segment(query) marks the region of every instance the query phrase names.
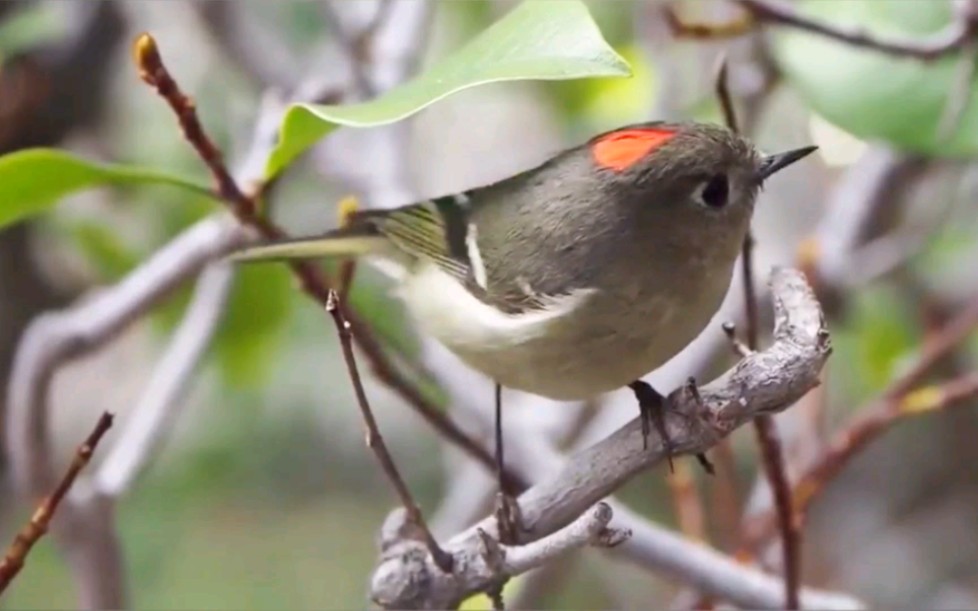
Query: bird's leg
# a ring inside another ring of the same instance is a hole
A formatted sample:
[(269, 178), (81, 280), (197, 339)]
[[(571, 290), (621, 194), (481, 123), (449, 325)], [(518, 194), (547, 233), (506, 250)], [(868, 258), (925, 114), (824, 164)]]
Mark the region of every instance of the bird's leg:
[[(674, 472), (673, 458), (674, 450), (672, 443), (665, 426), (664, 415), (667, 399), (647, 383), (642, 380), (638, 380), (629, 384), (639, 403), (643, 437), (643, 450), (648, 450), (648, 437), (651, 431), (651, 425), (655, 427), (663, 442), (663, 446), (669, 462), (670, 472)], [(701, 398), (694, 378), (690, 377), (686, 382), (685, 390), (690, 393), (697, 404), (701, 412), (707, 409)], [(714, 474), (714, 468), (712, 464), (704, 453), (696, 453), (696, 459), (708, 474)]]
[(674, 472), (672, 443), (666, 429), (664, 420), (665, 398), (649, 384), (641, 380), (637, 380), (627, 385), (634, 393), (639, 404), (643, 438), (643, 450), (648, 450), (648, 438), (651, 432), (651, 426), (655, 427), (662, 440), (664, 450), (668, 459), (670, 472)]
[(518, 541), (518, 532), (522, 529), (520, 509), (516, 500), (505, 486), (502, 420), (502, 386), (496, 382), (495, 387), (495, 463), (498, 486), (495, 513), (500, 542), (506, 545), (515, 545)]
[[(690, 394), (697, 407), (697, 415), (704, 418), (704, 414), (709, 414), (708, 408), (703, 401), (698, 389), (696, 381), (694, 377), (690, 376), (687, 380), (685, 387), (686, 392)], [(715, 470), (713, 465), (705, 453), (696, 453), (697, 460), (706, 472), (710, 475), (715, 475)]]

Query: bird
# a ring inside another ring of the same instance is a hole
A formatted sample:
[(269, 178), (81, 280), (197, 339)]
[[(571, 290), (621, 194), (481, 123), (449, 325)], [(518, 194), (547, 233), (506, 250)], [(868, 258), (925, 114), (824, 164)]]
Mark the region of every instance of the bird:
[(398, 276), (396, 292), (421, 329), (498, 385), (561, 401), (586, 399), (629, 386), (635, 393), (643, 415), (644, 440), (651, 420), (668, 445), (660, 417), (650, 418), (664, 397), (640, 379), (670, 360), (703, 331), (725, 299), (761, 188), (772, 175), (817, 150), (812, 145), (777, 154), (763, 155), (751, 141), (725, 127), (708, 123), (654, 121), (627, 125), (599, 133), (533, 167), (489, 184), (388, 209), (367, 209), (354, 213), (344, 225), (321, 235), (253, 245), (231, 255), (236, 262), (320, 258), (361, 257)]

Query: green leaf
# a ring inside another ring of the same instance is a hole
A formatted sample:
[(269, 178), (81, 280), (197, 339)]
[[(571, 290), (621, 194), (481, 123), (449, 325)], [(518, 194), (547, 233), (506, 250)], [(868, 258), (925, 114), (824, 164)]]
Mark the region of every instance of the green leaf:
[(883, 287), (864, 290), (853, 296), (845, 323), (833, 330), (834, 364), (846, 373), (840, 373), (838, 379), (846, 388), (849, 400), (856, 399), (856, 403), (880, 391), (896, 375), (903, 361), (921, 342), (918, 324), (913, 311), (897, 291)]
[(16, 152), (0, 157), (0, 228), (50, 208), (65, 196), (81, 190), (108, 185), (143, 184), (159, 184), (173, 186), (214, 198), (207, 187), (186, 179), (149, 169), (112, 164), (103, 164), (85, 160), (60, 150), (36, 148)]
[(281, 265), (266, 264), (239, 267), (224, 319), (215, 339), (215, 349), (224, 382), (232, 387), (253, 388), (264, 383), (270, 371), (269, 363), (276, 355), (276, 343), (284, 337), (293, 303), (293, 286), (288, 268)]
[(69, 223), (67, 227), (68, 234), (88, 260), (102, 276), (105, 280), (116, 281), (138, 265), (140, 256), (121, 239), (119, 235), (104, 223), (86, 219)]
[[(862, 139), (886, 141), (898, 147), (919, 153), (957, 156), (978, 153), (978, 97), (972, 92), (958, 128), (946, 141), (941, 142), (938, 128), (947, 104), (948, 92), (953, 90), (958, 53), (930, 63), (910, 58), (896, 58), (871, 49), (863, 49), (791, 28), (782, 28), (775, 40), (775, 56), (787, 78), (810, 107), (830, 122)], [(873, 35), (915, 39), (939, 31), (950, 22), (949, 3), (928, 0), (905, 0), (898, 2), (881, 2), (877, 0), (807, 0), (799, 5), (800, 12), (831, 24), (866, 30)]]
[(401, 120), (454, 93), (483, 84), (516, 80), (563, 80), (590, 77), (630, 76), (630, 67), (605, 41), (583, 2), (566, 0), (559, 2), (525, 1), (466, 45), (413, 80), (373, 100), (344, 106), (300, 104), (292, 105), (284, 117), (279, 140), (266, 165), (266, 178), (272, 178), (303, 152), (339, 125), (359, 127), (377, 126)]

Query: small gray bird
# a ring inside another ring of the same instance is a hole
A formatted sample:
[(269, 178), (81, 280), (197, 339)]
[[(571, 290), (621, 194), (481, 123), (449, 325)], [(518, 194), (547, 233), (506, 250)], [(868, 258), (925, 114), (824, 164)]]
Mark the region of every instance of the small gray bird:
[(626, 126), (597, 136), (529, 170), (490, 185), (397, 208), (356, 213), (350, 224), (321, 236), (256, 246), (236, 254), (236, 260), (366, 256), (389, 268), (393, 263), (401, 276), (398, 292), (422, 327), (464, 361), (504, 386), (559, 400), (583, 399), (630, 385), (644, 407), (662, 397), (638, 380), (677, 354), (703, 330), (717, 310), (728, 289), (759, 191), (767, 177), (816, 150), (808, 147), (763, 157), (751, 143), (719, 125), (653, 122)]

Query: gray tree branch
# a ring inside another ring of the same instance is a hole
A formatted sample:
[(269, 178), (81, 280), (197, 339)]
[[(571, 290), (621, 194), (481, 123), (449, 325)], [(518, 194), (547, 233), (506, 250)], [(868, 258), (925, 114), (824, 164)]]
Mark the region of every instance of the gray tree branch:
[[(25, 332), (14, 361), (8, 393), (8, 413), (7, 440), (11, 466), (17, 485), (27, 498), (39, 498), (57, 482), (48, 432), (50, 386), (57, 371), (67, 363), (108, 344), (132, 323), (140, 318), (187, 280), (199, 274), (208, 263), (245, 244), (250, 235), (223, 213), (199, 222), (182, 233), (119, 283), (64, 311), (45, 314), (35, 319)], [(125, 586), (121, 553), (114, 527), (114, 515), (110, 500), (97, 492), (88, 478), (81, 478), (65, 500), (54, 528), (54, 535), (65, 552), (79, 591), (80, 605), (84, 608), (119, 608), (125, 606)]]
[(208, 348), (223, 314), (233, 281), (233, 271), (229, 263), (221, 262), (212, 265), (205, 269), (198, 280), (194, 296), (166, 351), (162, 357), (124, 429), (95, 474), (95, 487), (99, 493), (114, 498), (126, 492), (157, 452), (172, 428), (180, 412), (181, 400), (198, 372), (198, 367)]
[[(767, 349), (747, 356), (732, 369), (699, 391), (699, 398), (684, 388), (670, 394), (666, 425), (677, 452), (689, 454), (703, 452), (735, 429), (761, 414), (777, 413), (789, 406), (817, 384), (819, 374), (831, 350), (820, 307), (800, 272), (779, 268), (771, 277), (775, 317), (774, 343)], [(568, 525), (638, 473), (664, 460), (663, 441), (653, 434), (647, 452), (642, 452), (641, 424), (637, 418), (602, 441), (568, 459), (562, 467), (531, 488), (519, 498), (527, 543), (547, 538)], [(449, 575), (436, 568), (420, 542), (391, 536), (388, 524), (380, 559), (372, 580), (371, 597), (382, 605), (398, 608), (449, 608), (472, 594), (492, 589), (502, 575), (484, 560), (484, 536), (497, 537), (495, 519), (488, 518), (449, 540), (444, 548), (455, 557), (455, 570)], [(783, 603), (780, 581), (747, 568), (720, 554), (648, 524), (619, 517), (614, 524), (643, 532), (637, 544), (634, 538), (620, 547), (623, 553), (702, 588), (704, 592), (746, 607), (776, 607)], [(808, 607), (859, 607), (857, 600), (805, 591), (802, 602)]]

